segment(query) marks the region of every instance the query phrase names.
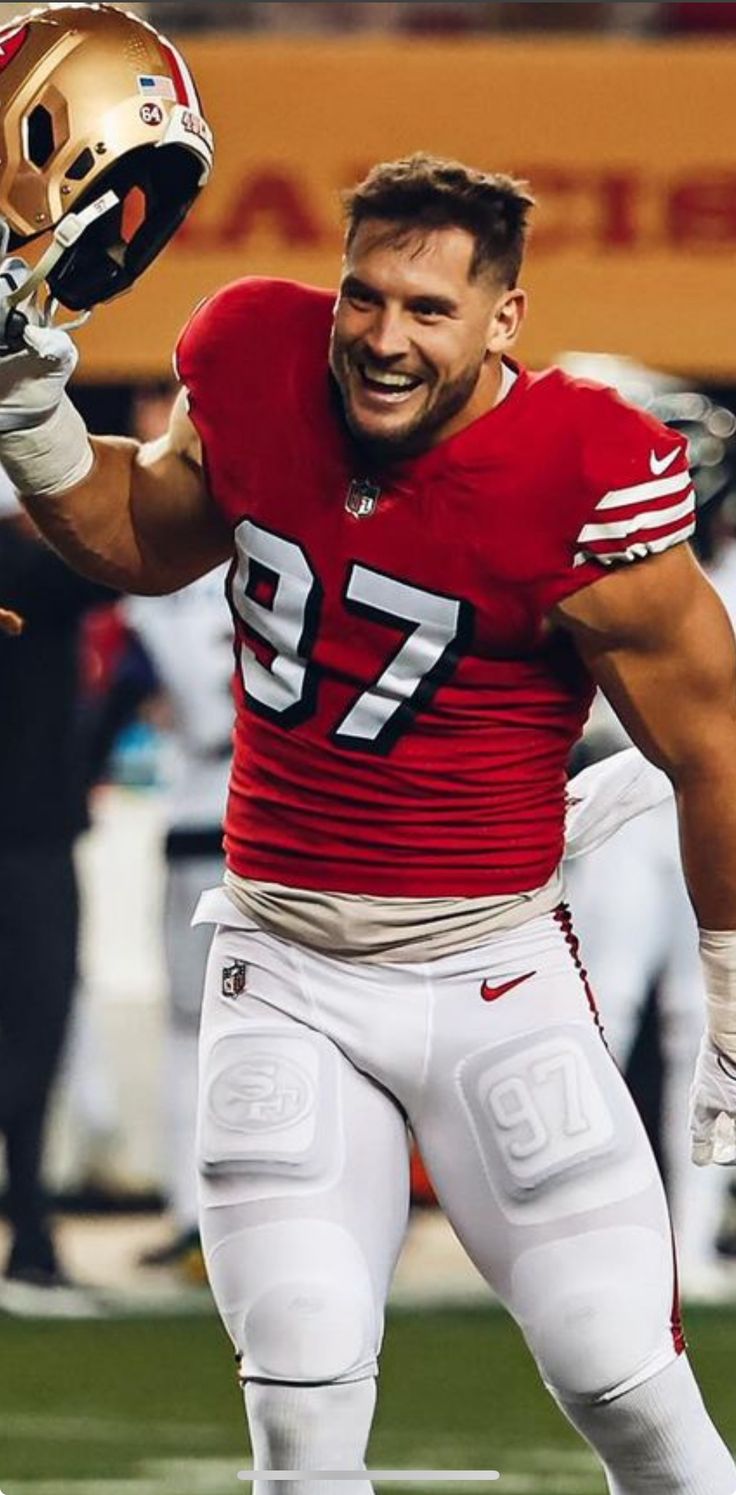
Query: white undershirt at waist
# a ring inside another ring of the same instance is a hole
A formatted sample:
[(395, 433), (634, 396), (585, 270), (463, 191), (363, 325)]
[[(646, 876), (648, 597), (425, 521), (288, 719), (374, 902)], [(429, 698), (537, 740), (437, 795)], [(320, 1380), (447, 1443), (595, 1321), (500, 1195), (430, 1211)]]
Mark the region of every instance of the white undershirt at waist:
[(234, 909), (269, 933), (336, 957), (385, 964), (425, 961), (480, 945), (497, 932), (510, 929), (556, 908), (563, 895), (562, 875), (559, 867), (544, 886), (527, 892), (500, 896), (428, 898), (385, 898), (354, 894), (317, 891), (239, 877), (229, 869), (225, 874), (225, 892)]

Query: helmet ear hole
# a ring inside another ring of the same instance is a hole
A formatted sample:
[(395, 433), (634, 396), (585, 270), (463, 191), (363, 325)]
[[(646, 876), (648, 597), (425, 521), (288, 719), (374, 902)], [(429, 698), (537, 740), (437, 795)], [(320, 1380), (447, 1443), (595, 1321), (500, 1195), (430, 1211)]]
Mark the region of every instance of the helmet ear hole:
[(50, 168), (56, 154), (70, 137), (70, 128), (68, 104), (61, 92), (52, 82), (45, 88), (33, 107), (23, 119), (21, 125), (22, 150), (25, 161), (43, 174)]
[(91, 149), (87, 146), (75, 159), (73, 163), (68, 167), (65, 174), (68, 179), (75, 180), (83, 180), (95, 164), (95, 158)]
[(44, 168), (54, 153), (55, 147), (53, 120), (49, 111), (44, 105), (39, 103), (33, 109), (26, 119), (26, 152), (29, 162), (40, 170)]

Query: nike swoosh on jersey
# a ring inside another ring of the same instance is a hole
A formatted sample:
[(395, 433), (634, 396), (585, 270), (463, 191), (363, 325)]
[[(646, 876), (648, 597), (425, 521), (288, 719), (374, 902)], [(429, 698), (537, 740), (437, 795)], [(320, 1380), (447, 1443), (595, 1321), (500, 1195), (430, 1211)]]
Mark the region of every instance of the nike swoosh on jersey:
[(536, 974), (535, 970), (495, 986), (485, 979), (481, 985), (481, 996), (483, 1000), (488, 1002), (495, 1001), (511, 989), (528, 980)]
[(660, 459), (653, 449), (650, 453), (650, 470), (654, 476), (659, 476), (663, 474), (679, 454), (679, 449), (676, 449)]

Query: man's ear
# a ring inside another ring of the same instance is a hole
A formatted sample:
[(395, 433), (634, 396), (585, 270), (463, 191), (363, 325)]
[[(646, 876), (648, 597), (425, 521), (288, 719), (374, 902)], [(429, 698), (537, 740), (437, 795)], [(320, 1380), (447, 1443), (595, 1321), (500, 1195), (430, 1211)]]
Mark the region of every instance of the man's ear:
[(510, 350), (517, 340), (527, 309), (527, 295), (522, 289), (515, 287), (502, 292), (494, 307), (490, 319), (487, 342), (487, 353), (492, 354), (502, 354)]

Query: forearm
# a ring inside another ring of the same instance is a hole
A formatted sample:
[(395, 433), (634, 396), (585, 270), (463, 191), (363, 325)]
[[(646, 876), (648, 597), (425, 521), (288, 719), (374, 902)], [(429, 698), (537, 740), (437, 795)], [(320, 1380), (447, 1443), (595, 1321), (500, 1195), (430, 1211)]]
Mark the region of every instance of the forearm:
[[(57, 404), (38, 419), (32, 410), (11, 413), (9, 429), (5, 427), (5, 415), (0, 420), (0, 461), (40, 531), (69, 564), (94, 581), (125, 588), (141, 569), (141, 559), (131, 521), (133, 476), (139, 444), (119, 438), (94, 444), (79, 413), (64, 392), (56, 390)], [(37, 380), (42, 390), (45, 380)]]
[(700, 928), (736, 930), (736, 741), (725, 753), (721, 762), (716, 759), (677, 775), (675, 786), (680, 832), (683, 869)]
[(133, 525), (131, 507), (132, 478), (138, 443), (123, 437), (91, 441), (94, 458), (93, 465), (81, 482), (55, 493), (23, 496), (23, 502), (42, 534), (70, 566), (92, 579), (123, 591), (135, 590), (145, 572), (145, 558), (141, 553)]
[(680, 826), (683, 868), (698, 921), (700, 948), (705, 982), (707, 1031), (717, 1051), (736, 1061), (736, 773), (734, 769), (735, 748), (708, 766), (681, 776), (676, 793)]
[(232, 542), (223, 521), (202, 498), (200, 477), (177, 453), (158, 458), (154, 464), (146, 460), (151, 449), (123, 437), (94, 437), (90, 438), (94, 459), (92, 467), (82, 481), (63, 491), (24, 497), (23, 501), (41, 532), (70, 565), (94, 580), (130, 593), (159, 594), (178, 590), (228, 557)]
[(711, 1163), (733, 1164), (736, 1160), (736, 775), (733, 770), (734, 752), (723, 762), (714, 764), (714, 770), (685, 781), (678, 794), (683, 866), (699, 922), (699, 945), (705, 994), (705, 1029), (696, 1065), (690, 1096), (690, 1123), (693, 1161), (701, 1166)]
[(705, 994), (705, 1030), (697, 1061), (690, 1098), (690, 1123), (693, 1161), (699, 1164), (736, 1162), (736, 770), (736, 743), (729, 743), (726, 732), (719, 748), (710, 743), (710, 754), (704, 754), (701, 771), (683, 775), (677, 793), (681, 834), (683, 866), (698, 920), (700, 953)]

